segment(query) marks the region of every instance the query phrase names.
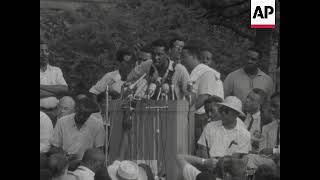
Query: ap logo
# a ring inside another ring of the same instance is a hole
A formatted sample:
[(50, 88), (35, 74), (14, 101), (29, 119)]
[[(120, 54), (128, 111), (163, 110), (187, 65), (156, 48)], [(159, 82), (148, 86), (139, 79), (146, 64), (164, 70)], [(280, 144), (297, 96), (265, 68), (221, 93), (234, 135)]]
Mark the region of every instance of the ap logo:
[(275, 28), (275, 19), (276, 15), (275, 10), (276, 12), (275, 5), (275, 0), (251, 0), (251, 28)]

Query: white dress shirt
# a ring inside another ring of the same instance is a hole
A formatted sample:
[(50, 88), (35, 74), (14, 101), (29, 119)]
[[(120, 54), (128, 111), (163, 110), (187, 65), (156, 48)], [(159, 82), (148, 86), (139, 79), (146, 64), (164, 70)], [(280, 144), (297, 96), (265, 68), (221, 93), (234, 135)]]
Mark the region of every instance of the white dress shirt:
[[(42, 71), (40, 68), (40, 84), (43, 85), (66, 85), (67, 87), (67, 84), (63, 76), (63, 74), (60, 68), (54, 66), (48, 65), (46, 71)], [(40, 107), (49, 108), (54, 108), (58, 103), (59, 102), (57, 98), (53, 97), (46, 97), (48, 98), (44, 98), (40, 99)]]
[[(196, 97), (198, 97), (202, 94), (215, 95), (224, 99), (224, 95), (223, 84), (221, 80), (220, 79), (220, 73), (215, 70), (204, 64), (198, 64), (192, 71), (190, 75), (190, 81), (193, 85), (192, 90), (192, 92), (196, 94)], [(198, 114), (204, 114), (205, 112), (204, 106), (203, 106), (198, 109), (197, 109), (195, 113)]]
[(124, 82), (122, 81), (121, 80), (121, 76), (118, 70), (117, 70), (105, 74), (89, 91), (90, 92), (94, 94), (98, 95), (106, 91), (108, 85), (109, 87), (109, 91), (112, 91), (120, 93), (121, 91), (121, 86), (122, 86)]
[[(247, 128), (251, 135), (252, 137), (253, 135), (257, 130), (260, 134), (261, 132), (261, 120), (260, 111), (257, 112), (257, 113), (250, 115), (252, 114), (247, 114), (246, 118), (244, 122)], [(250, 130), (248, 128), (252, 120), (253, 120)]]
[(53, 134), (53, 127), (52, 122), (48, 116), (44, 113), (40, 111), (40, 153), (42, 153), (46, 152), (50, 149), (50, 145), (49, 141)]

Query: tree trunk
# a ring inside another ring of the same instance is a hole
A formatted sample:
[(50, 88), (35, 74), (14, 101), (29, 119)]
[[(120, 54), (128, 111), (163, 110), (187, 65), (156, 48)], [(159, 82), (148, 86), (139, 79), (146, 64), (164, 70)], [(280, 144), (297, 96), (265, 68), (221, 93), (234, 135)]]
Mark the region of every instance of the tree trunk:
[(269, 72), (270, 59), (270, 55), (272, 44), (272, 30), (270, 29), (257, 29), (256, 31), (256, 35), (255, 39), (254, 46), (262, 52), (262, 59), (260, 65), (261, 70), (268, 74)]

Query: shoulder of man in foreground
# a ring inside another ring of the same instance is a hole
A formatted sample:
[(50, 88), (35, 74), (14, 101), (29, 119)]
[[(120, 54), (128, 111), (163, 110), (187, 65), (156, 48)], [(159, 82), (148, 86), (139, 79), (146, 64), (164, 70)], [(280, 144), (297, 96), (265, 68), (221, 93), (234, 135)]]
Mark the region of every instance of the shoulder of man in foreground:
[(53, 70), (56, 71), (61, 71), (62, 72), (60, 67), (51, 65), (48, 66), (48, 67)]
[(238, 76), (240, 74), (242, 70), (242, 68), (240, 68), (238, 69), (233, 71), (228, 74), (227, 73), (227, 77), (230, 77), (228, 78)]
[(273, 121), (263, 126), (262, 130), (265, 132), (268, 132), (269, 131), (277, 125), (277, 123), (274, 119)]

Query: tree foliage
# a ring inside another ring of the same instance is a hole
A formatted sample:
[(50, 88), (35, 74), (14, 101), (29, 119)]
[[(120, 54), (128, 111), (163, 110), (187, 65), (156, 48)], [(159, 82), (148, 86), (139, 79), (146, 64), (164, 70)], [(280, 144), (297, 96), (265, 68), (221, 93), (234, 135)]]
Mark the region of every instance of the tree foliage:
[(90, 87), (105, 73), (114, 69), (116, 62), (114, 61), (115, 53), (120, 47), (133, 47), (138, 43), (146, 44), (151, 42), (156, 39), (161, 38), (168, 40), (177, 34), (187, 39), (199, 39), (207, 41), (211, 46), (217, 66), (214, 68), (222, 73), (223, 78), (229, 73), (242, 65), (241, 54), (254, 43), (249, 39), (241, 36), (236, 32), (229, 28), (216, 24), (212, 24), (209, 19), (204, 17), (208, 10), (199, 6), (189, 6), (187, 7), (183, 4), (169, 1), (147, 0), (139, 0), (135, 1), (127, 0), (119, 0), (114, 2), (113, 6), (109, 8), (105, 8), (93, 3), (84, 6), (76, 11), (60, 11), (52, 13), (48, 13), (40, 9), (40, 35), (47, 40), (52, 51), (52, 64), (56, 65), (62, 68), (66, 80), (70, 81), (72, 75), (78, 76), (80, 80), (84, 81), (86, 89)]

